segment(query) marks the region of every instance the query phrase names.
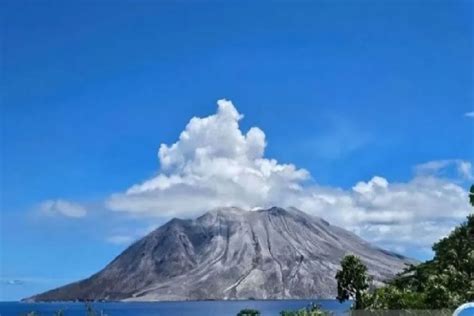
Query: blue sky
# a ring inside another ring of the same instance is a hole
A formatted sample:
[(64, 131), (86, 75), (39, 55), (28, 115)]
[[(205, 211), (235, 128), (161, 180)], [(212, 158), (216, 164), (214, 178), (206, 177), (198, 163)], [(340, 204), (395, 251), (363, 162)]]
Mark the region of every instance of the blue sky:
[[(126, 248), (127, 243), (174, 216), (195, 215), (184, 208), (168, 212), (158, 209), (152, 214), (138, 206), (128, 207), (126, 190), (160, 174), (184, 176), (178, 167), (162, 171), (157, 154), (160, 144), (173, 145), (192, 117), (205, 118), (216, 113), (216, 100), (227, 98), (244, 118), (238, 122), (243, 135), (254, 125), (264, 132), (266, 145), (264, 157), (305, 169), (309, 177), (300, 181), (308, 192), (339, 198), (346, 195), (355, 200), (344, 214), (330, 220), (346, 227), (352, 211), (363, 212), (357, 225), (347, 227), (375, 243), (421, 259), (431, 256), (424, 245), (397, 242), (380, 233), (387, 229), (378, 227), (379, 216), (363, 214), (366, 205), (359, 195), (373, 189), (394, 192), (420, 190), (434, 183), (450, 186), (460, 197), (473, 179), (468, 167), (474, 160), (473, 76), (473, 45), (472, 4), (468, 1), (405, 2), (391, 1), (322, 1), (291, 3), (277, 2), (157, 2), (77, 3), (9, 1), (2, 3), (2, 91), (0, 300), (14, 300), (94, 273)], [(417, 221), (426, 221), (432, 232), (439, 225), (447, 229), (460, 221), (467, 211), (462, 201), (455, 200), (441, 216), (426, 212), (423, 217), (403, 218), (404, 226), (393, 232), (413, 230)], [(408, 203), (402, 206), (414, 213), (418, 204)], [(117, 195), (121, 200), (111, 206), (110, 198)], [(315, 206), (314, 214), (325, 216), (324, 212)], [(375, 175), (389, 181), (371, 181)], [(216, 134), (222, 136), (227, 130), (216, 129)], [(277, 200), (257, 200), (265, 204)]]

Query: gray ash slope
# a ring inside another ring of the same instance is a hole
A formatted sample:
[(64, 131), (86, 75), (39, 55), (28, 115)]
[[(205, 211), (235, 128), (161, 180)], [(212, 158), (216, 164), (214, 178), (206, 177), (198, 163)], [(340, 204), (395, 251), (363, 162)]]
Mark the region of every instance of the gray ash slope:
[(411, 259), (374, 247), (350, 232), (293, 208), (285, 209), (275, 207), (267, 210), (247, 211), (235, 208), (223, 208), (209, 212), (194, 220), (173, 219), (133, 244), (98, 273), (86, 279), (31, 297), (31, 301), (84, 300), (140, 300), (144, 301), (167, 300), (239, 299), (260, 299), (334, 298), (336, 293), (335, 275), (342, 257), (350, 253), (355, 254), (361, 258), (376, 281), (384, 281), (403, 269), (407, 263), (413, 263)]

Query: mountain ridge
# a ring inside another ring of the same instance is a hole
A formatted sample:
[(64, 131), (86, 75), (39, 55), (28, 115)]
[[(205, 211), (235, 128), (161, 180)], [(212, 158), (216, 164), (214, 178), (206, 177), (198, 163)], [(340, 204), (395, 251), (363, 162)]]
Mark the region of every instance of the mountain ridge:
[(310, 215), (295, 208), (275, 207), (250, 211), (232, 207), (214, 209), (194, 219), (184, 219), (174, 218), (131, 245), (99, 272), (84, 280), (72, 283), (31, 297), (28, 301), (85, 300), (115, 300), (138, 301), (229, 299), (285, 299), (308, 298), (334, 298), (336, 291), (335, 274), (344, 255), (350, 253), (358, 255), (368, 267), (375, 281), (379, 283), (392, 277), (407, 264), (415, 262), (411, 259), (371, 245), (353, 233), (331, 224), (321, 218)]

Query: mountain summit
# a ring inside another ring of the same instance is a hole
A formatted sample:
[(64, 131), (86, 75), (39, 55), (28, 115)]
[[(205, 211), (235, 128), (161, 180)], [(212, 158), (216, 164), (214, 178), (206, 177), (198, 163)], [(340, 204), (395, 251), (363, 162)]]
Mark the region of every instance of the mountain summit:
[(102, 270), (86, 279), (29, 298), (33, 301), (72, 300), (134, 300), (141, 301), (174, 300), (235, 299), (267, 299), (334, 298), (336, 294), (335, 275), (343, 256), (350, 253), (359, 256), (368, 268), (375, 281), (382, 282), (400, 272), (406, 264), (414, 261), (397, 254), (375, 247), (348, 231), (332, 225), (320, 218), (311, 216), (294, 208), (285, 209), (274, 207), (266, 210), (248, 211), (236, 208), (222, 208), (211, 211), (194, 220), (173, 219), (130, 246)]

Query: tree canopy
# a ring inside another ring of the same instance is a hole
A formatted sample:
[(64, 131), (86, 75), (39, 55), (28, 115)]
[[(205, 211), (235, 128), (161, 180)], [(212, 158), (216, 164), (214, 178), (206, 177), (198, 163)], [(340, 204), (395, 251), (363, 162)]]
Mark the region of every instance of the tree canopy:
[[(468, 301), (474, 301), (474, 214), (467, 215), (467, 220), (456, 227), (448, 236), (441, 239), (433, 245), (434, 257), (430, 260), (417, 265), (412, 265), (399, 274), (385, 286), (368, 293), (366, 290), (367, 270), (355, 256), (346, 256), (341, 262), (342, 269), (336, 276), (338, 283), (338, 299), (342, 301), (354, 297), (356, 301), (355, 309), (359, 308), (376, 310), (381, 309), (452, 309)], [(469, 194), (469, 201), (474, 207), (474, 185), (472, 185)]]
[(342, 269), (338, 271), (336, 275), (338, 295), (337, 298), (341, 303), (349, 299), (355, 299), (355, 308), (358, 309), (363, 308), (363, 293), (369, 288), (369, 279), (367, 273), (367, 267), (361, 262), (360, 258), (353, 255), (347, 255), (342, 259), (341, 264)]
[(412, 266), (393, 280), (390, 285), (396, 288), (423, 294), (424, 303), (426, 308), (431, 308), (435, 309), (444, 308), (454, 308), (465, 302), (474, 300), (474, 243), (472, 237), (474, 230), (474, 215), (467, 216), (467, 221), (456, 227), (450, 234), (433, 245), (434, 258), (417, 266)]

